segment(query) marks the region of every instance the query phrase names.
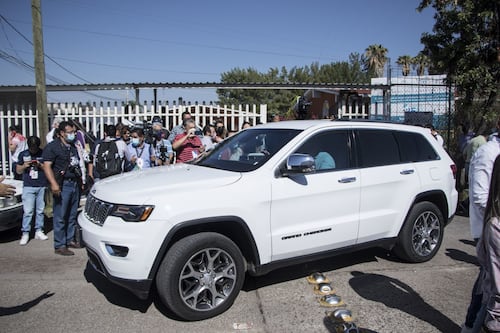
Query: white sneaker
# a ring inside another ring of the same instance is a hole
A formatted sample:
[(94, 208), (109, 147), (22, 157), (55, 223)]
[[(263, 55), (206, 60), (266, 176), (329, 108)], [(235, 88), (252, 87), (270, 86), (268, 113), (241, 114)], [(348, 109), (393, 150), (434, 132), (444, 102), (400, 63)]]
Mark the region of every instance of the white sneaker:
[(25, 245), (28, 243), (29, 239), (29, 233), (27, 232), (23, 232), (22, 236), (20, 240), (19, 244), (24, 246)]
[(40, 240), (47, 240), (48, 238), (44, 233), (42, 230), (39, 230), (35, 232), (35, 239)]

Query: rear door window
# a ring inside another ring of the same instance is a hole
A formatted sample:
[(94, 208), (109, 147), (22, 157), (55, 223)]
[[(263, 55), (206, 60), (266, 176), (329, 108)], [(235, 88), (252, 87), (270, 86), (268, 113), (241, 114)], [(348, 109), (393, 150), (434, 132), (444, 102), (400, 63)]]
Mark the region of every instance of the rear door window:
[(393, 132), (388, 130), (364, 129), (357, 130), (358, 145), (360, 162), (360, 167), (373, 167), (387, 165), (397, 164), (401, 162), (399, 154), (399, 147)]

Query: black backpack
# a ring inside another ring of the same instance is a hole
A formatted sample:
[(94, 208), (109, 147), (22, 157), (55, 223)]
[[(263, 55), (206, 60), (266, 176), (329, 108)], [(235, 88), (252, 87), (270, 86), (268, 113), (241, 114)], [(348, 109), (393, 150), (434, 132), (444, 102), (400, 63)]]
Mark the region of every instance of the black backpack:
[(100, 142), (98, 150), (96, 157), (96, 170), (99, 174), (99, 178), (105, 178), (122, 172), (122, 160), (119, 155), (117, 145), (115, 141), (108, 142)]

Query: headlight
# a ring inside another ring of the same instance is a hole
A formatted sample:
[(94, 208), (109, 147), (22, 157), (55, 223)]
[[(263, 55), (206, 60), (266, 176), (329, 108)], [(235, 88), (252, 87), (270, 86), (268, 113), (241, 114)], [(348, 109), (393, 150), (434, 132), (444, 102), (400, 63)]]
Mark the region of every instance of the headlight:
[(141, 205), (136, 206), (132, 205), (124, 205), (120, 204), (115, 206), (110, 215), (112, 216), (119, 217), (128, 222), (141, 222), (146, 221), (152, 212), (155, 206)]
[(16, 205), (19, 201), (17, 197), (16, 196), (13, 196), (9, 197), (0, 197), (0, 208), (4, 208)]

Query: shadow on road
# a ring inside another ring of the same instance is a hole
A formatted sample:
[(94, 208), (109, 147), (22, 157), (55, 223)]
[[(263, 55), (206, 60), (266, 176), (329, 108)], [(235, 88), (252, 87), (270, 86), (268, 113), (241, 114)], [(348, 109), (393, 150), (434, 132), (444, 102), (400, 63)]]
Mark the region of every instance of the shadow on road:
[(112, 304), (130, 309), (139, 311), (142, 313), (146, 313), (151, 305), (154, 304), (158, 311), (168, 318), (179, 321), (183, 321), (183, 319), (179, 317), (168, 309), (161, 301), (156, 290), (155, 286), (152, 287), (149, 298), (145, 300), (141, 300), (126, 289), (111, 282), (94, 269), (88, 262), (84, 271), (84, 275), (87, 282), (92, 283), (106, 298)]
[(376, 274), (367, 274), (357, 271), (350, 272), (354, 276), (349, 281), (350, 286), (362, 297), (369, 300), (381, 303), (390, 308), (398, 309), (430, 324), (435, 327), (441, 332), (460, 332), (460, 327), (447, 317), (424, 301), (423, 298), (408, 285), (397, 279), (382, 275)]
[(113, 304), (133, 310), (141, 311), (140, 312), (145, 314), (152, 303), (152, 299), (141, 300), (124, 288), (112, 283), (99, 273), (88, 263), (84, 271), (84, 276), (87, 282), (92, 283), (97, 289), (100, 292), (105, 296), (107, 300)]
[(470, 245), (474, 247), (476, 246), (476, 242), (474, 240), (460, 239), (459, 241), (463, 243), (463, 244)]
[(25, 312), (37, 305), (43, 300), (50, 297), (54, 295), (54, 293), (48, 291), (33, 300), (30, 301), (17, 306), (11, 307), (0, 307), (0, 316), (4, 316), (16, 314), (21, 312)]
[(452, 259), (463, 262), (479, 266), (479, 264), (477, 260), (477, 256), (471, 255), (461, 250), (451, 248), (447, 248), (445, 254)]
[(350, 253), (347, 255), (332, 256), (327, 258), (286, 267), (275, 270), (263, 276), (258, 277), (247, 275), (242, 289), (245, 291), (250, 291), (267, 286), (292, 280), (303, 278), (315, 272), (325, 272), (339, 269), (362, 263), (378, 261), (377, 258), (381, 258), (392, 261), (398, 261), (398, 259), (392, 256), (387, 250), (380, 248), (373, 248)]

